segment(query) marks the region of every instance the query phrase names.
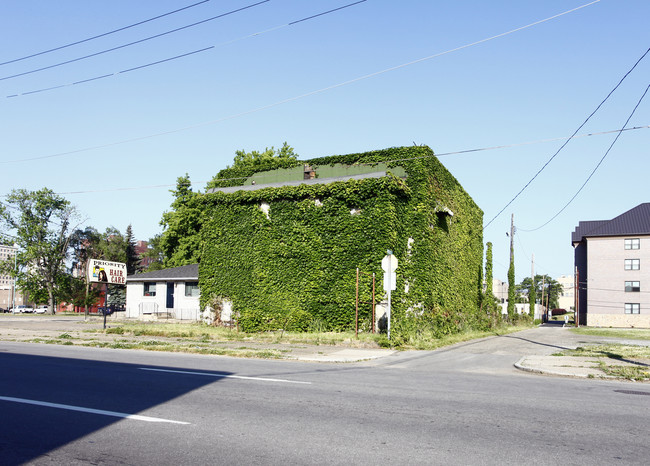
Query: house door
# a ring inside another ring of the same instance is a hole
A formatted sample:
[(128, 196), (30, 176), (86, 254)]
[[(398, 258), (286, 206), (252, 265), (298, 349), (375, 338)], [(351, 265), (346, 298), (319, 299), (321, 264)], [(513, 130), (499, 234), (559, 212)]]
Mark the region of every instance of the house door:
[(166, 301), (166, 308), (169, 309), (173, 309), (174, 307), (174, 283), (172, 282), (167, 282)]

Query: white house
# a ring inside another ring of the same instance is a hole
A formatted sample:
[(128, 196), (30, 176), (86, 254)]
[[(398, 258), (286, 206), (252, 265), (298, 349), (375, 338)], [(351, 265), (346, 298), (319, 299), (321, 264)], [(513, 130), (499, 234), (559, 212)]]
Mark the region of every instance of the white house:
[(183, 320), (199, 320), (200, 316), (198, 277), (198, 264), (184, 266), (131, 275), (127, 276), (126, 307), (126, 313), (125, 317), (145, 319), (152, 318), (169, 318)]

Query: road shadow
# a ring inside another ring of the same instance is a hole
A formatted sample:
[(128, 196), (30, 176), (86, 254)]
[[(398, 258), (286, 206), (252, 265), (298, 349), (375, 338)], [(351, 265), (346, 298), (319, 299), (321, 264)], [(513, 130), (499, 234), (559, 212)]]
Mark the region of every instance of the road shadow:
[[(59, 404), (121, 413), (138, 414), (204, 386), (220, 381), (232, 373), (212, 371), (199, 371), (209, 376), (193, 374), (178, 374), (185, 369), (167, 367), (21, 354), (2, 352), (0, 356), (0, 397)], [(17, 402), (0, 398), (0, 411), (2, 415), (2, 433), (0, 437), (0, 464), (5, 465), (17, 465), (26, 463), (85, 436), (91, 442), (101, 442), (101, 436), (93, 437), (99, 430), (124, 419), (109, 416)], [(178, 371), (176, 373), (160, 372), (161, 369)], [(132, 420), (122, 422), (140, 422)]]
[(554, 348), (566, 350), (571, 349), (573, 348), (571, 347), (562, 346), (550, 344), (537, 341), (512, 335), (504, 335), (500, 338), (516, 339), (528, 342), (537, 345)]

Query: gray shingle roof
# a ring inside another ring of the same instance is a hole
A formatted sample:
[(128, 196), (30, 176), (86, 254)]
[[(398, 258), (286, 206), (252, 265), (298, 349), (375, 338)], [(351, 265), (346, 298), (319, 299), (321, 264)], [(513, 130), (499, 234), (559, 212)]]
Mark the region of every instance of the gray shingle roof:
[(636, 235), (646, 235), (650, 234), (650, 203), (643, 203), (611, 220), (591, 221), (580, 222), (572, 234), (572, 242), (575, 243), (581, 242), (585, 237), (627, 236)]
[(176, 281), (187, 280), (198, 281), (198, 263), (184, 266), (172, 268), (137, 274), (127, 276), (127, 282), (148, 281)]

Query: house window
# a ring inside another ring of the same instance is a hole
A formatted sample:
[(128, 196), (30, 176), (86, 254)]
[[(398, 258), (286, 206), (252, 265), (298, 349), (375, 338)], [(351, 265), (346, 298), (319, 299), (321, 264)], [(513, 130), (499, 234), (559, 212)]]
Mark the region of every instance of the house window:
[(185, 285), (185, 296), (188, 297), (198, 297), (200, 296), (199, 291), (198, 282), (186, 282)]
[(625, 259), (625, 270), (639, 270), (640, 268), (640, 259)]
[(625, 284), (625, 291), (628, 292), (640, 292), (640, 282), (638, 281), (626, 281)]
[(638, 303), (625, 303), (625, 313), (628, 314), (640, 314), (640, 304)]
[(634, 238), (632, 239), (625, 239), (625, 249), (628, 250), (640, 249), (640, 239), (638, 238)]
[(152, 296), (150, 297), (156, 296), (156, 283), (144, 283), (144, 291), (143, 295), (146, 296)]

